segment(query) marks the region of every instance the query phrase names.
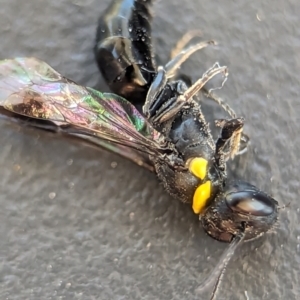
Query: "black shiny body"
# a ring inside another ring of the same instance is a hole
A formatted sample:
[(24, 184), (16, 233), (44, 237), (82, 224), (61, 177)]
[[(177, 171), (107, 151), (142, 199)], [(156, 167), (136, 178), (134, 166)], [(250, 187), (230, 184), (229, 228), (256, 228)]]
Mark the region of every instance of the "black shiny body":
[[(145, 101), (149, 89), (157, 75), (157, 69), (153, 57), (151, 34), (151, 23), (152, 18), (150, 10), (151, 1), (113, 1), (101, 17), (98, 24), (95, 51), (96, 59), (101, 72), (108, 85), (113, 92), (124, 97), (140, 110)], [(165, 123), (153, 122), (154, 127), (159, 130), (175, 145), (176, 153), (171, 153), (170, 161), (174, 161), (174, 167), (170, 168), (169, 164), (165, 164), (153, 156), (156, 172), (170, 194), (184, 202), (191, 202), (195, 189), (199, 184), (199, 180), (192, 175), (185, 166), (185, 162), (201, 153), (207, 160), (212, 162), (210, 175), (213, 179), (213, 195), (218, 192), (226, 175), (214, 166), (215, 145), (199, 105), (194, 102), (185, 109), (182, 109)], [(159, 94), (155, 102), (148, 110), (150, 120), (171, 99), (175, 99), (187, 89), (185, 82), (169, 80)]]
[[(196, 95), (210, 79), (219, 74), (225, 75), (221, 88), (227, 77), (227, 69), (216, 64), (202, 75), (194, 84), (189, 80), (176, 80), (176, 71), (191, 54), (203, 48), (203, 43), (199, 43), (188, 49), (184, 49), (163, 67), (155, 65), (151, 39), (151, 16), (150, 9), (151, 1), (137, 1), (119, 0), (113, 2), (100, 18), (99, 22), (95, 52), (98, 64), (104, 77), (114, 94), (101, 92), (79, 85), (60, 74), (45, 63), (35, 58), (15, 58), (0, 61), (0, 114), (20, 118), (34, 126), (81, 139), (119, 154), (150, 170), (155, 171), (169, 193), (184, 202), (192, 203), (192, 208), (199, 217), (204, 229), (211, 237), (230, 244), (225, 255), (212, 274), (217, 274), (217, 287), (227, 265), (237, 246), (243, 241), (257, 238), (269, 231), (277, 220), (278, 204), (276, 200), (256, 187), (240, 180), (227, 181), (226, 162), (240, 151), (239, 143), (244, 122), (243, 118), (238, 118), (230, 107), (218, 102), (221, 107), (230, 115), (231, 119), (215, 120), (215, 124), (220, 127), (219, 137), (214, 141)], [(203, 287), (210, 283), (213, 276), (209, 276)], [(209, 190), (206, 183), (211, 183)], [(213, 297), (217, 294), (214, 288)]]
[(165, 132), (165, 133), (175, 145), (175, 149), (179, 152), (177, 159), (179, 162), (178, 167), (172, 168), (167, 164), (163, 164), (154, 158), (156, 171), (168, 192), (174, 197), (184, 202), (190, 202), (193, 197), (196, 187), (202, 182), (194, 176), (193, 176), (185, 166), (185, 162), (192, 158), (197, 157), (201, 153), (203, 158), (211, 162), (209, 168), (210, 170), (208, 176), (213, 184), (213, 192), (212, 199), (215, 195), (222, 187), (223, 182), (226, 177), (226, 173), (221, 171), (215, 164), (215, 150), (213, 141), (206, 123), (204, 119), (200, 118), (201, 112), (198, 105), (196, 103), (194, 108), (192, 105), (187, 109), (182, 109), (171, 124), (170, 130)]
[[(117, 0), (112, 3), (99, 19), (96, 38), (95, 55), (100, 70), (110, 89), (115, 93), (124, 97), (142, 111), (151, 124), (169, 140), (173, 146), (166, 156), (166, 162), (151, 156), (157, 174), (170, 194), (184, 202), (191, 202), (196, 189), (202, 182), (191, 173), (186, 166), (187, 162), (194, 157), (203, 157), (209, 162), (207, 177), (203, 180), (210, 180), (212, 184), (212, 190), (209, 205), (201, 218), (204, 228), (209, 235), (221, 241), (230, 242), (237, 233), (241, 231), (245, 232), (245, 239), (252, 239), (269, 230), (277, 220), (277, 202), (271, 197), (248, 183), (234, 182), (227, 184), (225, 148), (232, 140), (236, 132), (243, 128), (243, 120), (238, 118), (222, 121), (220, 137), (214, 141), (199, 105), (194, 98), (178, 109), (170, 110), (179, 100), (180, 96), (184, 94), (188, 88), (183, 80), (172, 80), (172, 76), (168, 76), (168, 67), (172, 61), (165, 67), (166, 79), (162, 79), (164, 71), (158, 69), (155, 64), (151, 38), (151, 22), (152, 18), (150, 8), (152, 1)], [(239, 199), (240, 206), (245, 206), (245, 211), (238, 210), (231, 200), (227, 199), (232, 196)], [(259, 216), (255, 216), (256, 210), (262, 210)], [(228, 191), (233, 191), (229, 197)], [(240, 189), (244, 192), (239, 193)]]
[(151, 35), (151, 18), (150, 6), (153, 1), (141, 1), (128, 0), (124, 1), (113, 1), (99, 20), (96, 39), (97, 43), (95, 47), (95, 52), (98, 65), (108, 85), (113, 92), (124, 97), (134, 104), (143, 104), (153, 79), (156, 75), (156, 67), (153, 59)]
[[(221, 241), (231, 242), (233, 236), (235, 236), (241, 229), (241, 225), (247, 224), (248, 229), (247, 236), (247, 240), (249, 240), (257, 238), (269, 230), (270, 226), (274, 224), (277, 218), (277, 201), (270, 201), (270, 196), (264, 192), (259, 190), (254, 186), (246, 182), (241, 181), (237, 181), (227, 184), (231, 187), (225, 191), (224, 194), (217, 195), (213, 202), (201, 219), (203, 227), (210, 235), (213, 231), (214, 238)], [(243, 204), (244, 201), (248, 201), (249, 205), (245, 207)], [(251, 211), (251, 204), (253, 207), (253, 211)], [(224, 196), (225, 201), (222, 200)]]

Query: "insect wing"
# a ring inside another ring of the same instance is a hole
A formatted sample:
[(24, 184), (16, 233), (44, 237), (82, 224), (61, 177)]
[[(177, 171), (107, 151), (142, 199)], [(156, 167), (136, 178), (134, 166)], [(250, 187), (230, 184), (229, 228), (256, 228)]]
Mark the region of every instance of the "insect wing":
[(46, 63), (34, 58), (17, 58), (0, 62), (0, 106), (14, 113), (30, 118), (50, 121), (57, 126), (64, 132), (83, 138), (89, 141), (105, 147), (143, 165), (149, 163), (148, 155), (159, 155), (163, 152), (164, 137), (153, 128), (147, 121), (128, 101), (114, 94), (105, 94), (92, 89), (81, 86), (63, 77)]

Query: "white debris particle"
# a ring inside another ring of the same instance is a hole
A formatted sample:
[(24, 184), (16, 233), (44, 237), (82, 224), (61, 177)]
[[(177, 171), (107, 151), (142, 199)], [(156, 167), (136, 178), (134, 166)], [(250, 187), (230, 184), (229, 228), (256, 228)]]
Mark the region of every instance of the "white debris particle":
[(112, 161), (111, 166), (113, 169), (117, 167), (118, 163), (117, 165), (117, 162), (113, 162)]
[(56, 193), (54, 192), (50, 192), (49, 195), (48, 195), (51, 200), (52, 200), (56, 197)]
[(247, 300), (251, 300), (250, 299), (248, 295), (248, 293), (249, 292), (245, 291), (245, 295)]
[(71, 283), (69, 282), (70, 283), (66, 283), (65, 287), (68, 289), (71, 287)]

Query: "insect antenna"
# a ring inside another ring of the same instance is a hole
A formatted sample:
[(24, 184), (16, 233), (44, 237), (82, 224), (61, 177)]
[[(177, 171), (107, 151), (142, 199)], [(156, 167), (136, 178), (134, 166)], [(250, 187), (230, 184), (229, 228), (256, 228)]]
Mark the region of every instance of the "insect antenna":
[(233, 256), (237, 248), (243, 241), (245, 237), (245, 228), (243, 228), (242, 231), (237, 234), (234, 238), (229, 246), (223, 253), (219, 261), (215, 267), (211, 272), (208, 277), (204, 280), (196, 290), (196, 293), (199, 293), (210, 287), (213, 282), (214, 282), (216, 277), (217, 277), (212, 294), (210, 300), (214, 300), (216, 296), (222, 280), (226, 270), (226, 268), (229, 262)]

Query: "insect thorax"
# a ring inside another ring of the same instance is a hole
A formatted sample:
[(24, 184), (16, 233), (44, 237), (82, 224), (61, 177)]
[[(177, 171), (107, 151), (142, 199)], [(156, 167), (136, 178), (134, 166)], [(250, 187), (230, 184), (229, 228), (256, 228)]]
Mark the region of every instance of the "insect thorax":
[(222, 172), (215, 164), (215, 145), (209, 130), (208, 125), (203, 116), (198, 103), (191, 102), (184, 107), (168, 125), (169, 131), (165, 133), (173, 144), (177, 152), (175, 156), (176, 162), (171, 153), (168, 160), (156, 162), (155, 166), (158, 176), (162, 181), (167, 191), (174, 197), (178, 198), (184, 202), (193, 203), (193, 208), (195, 213), (201, 213), (219, 191), (221, 189), (226, 176), (225, 171)]

